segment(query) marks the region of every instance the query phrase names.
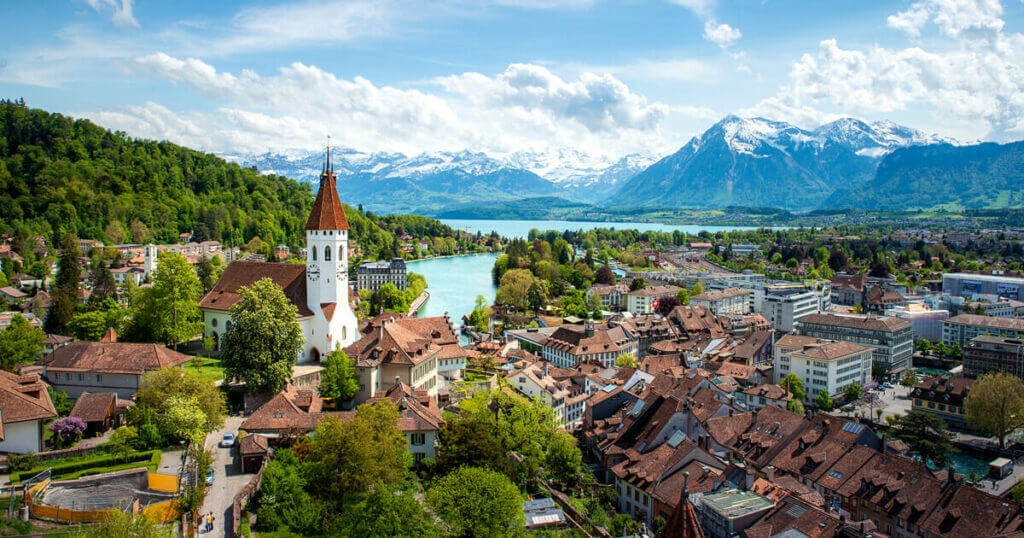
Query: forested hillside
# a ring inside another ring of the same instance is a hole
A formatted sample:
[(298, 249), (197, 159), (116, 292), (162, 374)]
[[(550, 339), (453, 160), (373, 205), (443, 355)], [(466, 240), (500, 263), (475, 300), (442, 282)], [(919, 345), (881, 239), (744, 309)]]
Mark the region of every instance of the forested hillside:
[[(102, 240), (108, 244), (128, 242), (176, 242), (180, 232), (193, 231), (195, 241), (214, 240), (241, 247), (258, 236), (267, 247), (283, 243), (295, 249), (304, 245), (304, 225), (313, 201), (310, 185), (283, 177), (261, 174), (215, 156), (166, 142), (135, 139), (82, 120), (27, 107), (22, 102), (0, 101), (0, 233), (13, 233), (20, 244), (35, 233), (50, 238), (58, 225), (82, 238)], [(374, 216), (346, 206), (352, 237), (369, 257), (395, 252), (395, 231), (403, 231), (419, 237), (450, 237), (454, 231), (435, 220), (412, 216)]]

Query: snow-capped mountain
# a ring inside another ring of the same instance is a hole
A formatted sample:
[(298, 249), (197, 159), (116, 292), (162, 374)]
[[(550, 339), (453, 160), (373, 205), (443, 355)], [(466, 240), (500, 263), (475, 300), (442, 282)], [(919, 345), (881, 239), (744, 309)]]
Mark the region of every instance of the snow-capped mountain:
[(699, 136), (692, 139), (676, 153), (662, 159), (628, 181), (605, 204), (612, 206), (721, 208), (729, 206), (776, 207), (798, 210), (818, 208), (837, 188), (849, 188), (871, 179), (884, 156), (898, 148), (944, 142), (939, 138), (889, 122), (866, 123), (857, 119), (844, 118), (808, 131), (787, 123), (763, 118), (741, 118), (730, 114)]
[[(502, 157), (492, 157), (480, 152), (427, 152), (412, 156), (396, 153), (369, 153), (345, 147), (332, 149), (332, 163), (343, 195), (372, 209), (395, 211), (395, 198), (413, 195), (408, 201), (413, 205), (418, 200), (425, 203), (401, 209), (435, 210), (455, 202), (475, 201), (481, 195), (480, 202), (535, 196), (558, 196), (583, 202), (600, 200), (615, 190), (620, 184), (656, 160), (652, 155), (633, 154), (614, 160), (594, 156), (569, 148), (556, 148), (535, 152), (515, 152)], [(269, 153), (228, 158), (247, 166), (254, 166), (263, 173), (282, 175), (305, 181), (315, 181), (321, 172), (324, 156), (322, 151), (298, 153)], [(390, 189), (400, 188), (406, 181), (405, 190), (398, 193)], [(433, 196), (443, 193), (446, 199)]]

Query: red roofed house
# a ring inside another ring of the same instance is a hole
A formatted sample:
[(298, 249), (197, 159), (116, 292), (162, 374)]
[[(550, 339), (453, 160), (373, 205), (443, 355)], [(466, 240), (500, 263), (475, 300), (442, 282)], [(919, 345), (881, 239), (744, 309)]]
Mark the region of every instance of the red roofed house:
[(240, 429), (250, 434), (261, 434), (270, 438), (293, 437), (307, 434), (315, 430), (322, 415), (322, 401), (313, 391), (300, 389), (290, 384), (287, 387), (258, 408), (240, 425)]
[(379, 392), (368, 403), (388, 399), (392, 400), (398, 408), (399, 414), (398, 426), (407, 439), (408, 447), (414, 458), (414, 462), (418, 464), (423, 458), (436, 458), (435, 448), (437, 444), (438, 433), (444, 421), (435, 400), (425, 391), (413, 389), (399, 380), (396, 384), (386, 391)]
[(321, 174), (319, 190), (305, 227), (307, 256), (305, 265), (238, 261), (231, 263), (213, 289), (200, 300), (200, 306), (203, 311), (205, 326), (204, 334), (219, 343), (219, 339), (230, 327), (230, 308), (240, 300), (238, 289), (243, 286), (250, 286), (262, 278), (270, 278), (283, 289), (286, 295), (296, 307), (305, 342), (298, 358), (299, 362), (319, 362), (321, 357), (338, 347), (347, 347), (359, 338), (358, 323), (349, 301), (348, 269), (348, 223), (338, 193), (328, 148), (326, 163)]
[(87, 425), (87, 435), (102, 434), (110, 428), (112, 417), (115, 413), (117, 396), (114, 392), (94, 393), (85, 392), (80, 394), (69, 416), (81, 418)]
[(78, 341), (56, 349), (37, 363), (42, 366), (43, 375), (55, 389), (66, 392), (71, 399), (75, 399), (85, 392), (115, 392), (118, 398), (130, 399), (139, 388), (142, 376), (147, 372), (166, 367), (181, 366), (193, 358), (158, 344), (124, 343), (112, 341), (108, 337), (100, 342)]
[(344, 350), (355, 361), (360, 387), (354, 401), (361, 402), (368, 400), (390, 382), (396, 379), (418, 391), (422, 390), (432, 397), (436, 397), (438, 390), (437, 384), (439, 360), (461, 354), (469, 355), (469, 351), (461, 349), (446, 317), (415, 318), (393, 313), (385, 313), (370, 321), (363, 330), (362, 337)]
[(18, 453), (38, 452), (44, 450), (43, 435), (43, 423), (49, 419), (56, 418), (57, 414), (44, 384), (37, 375), (17, 375), (4, 371), (0, 371), (0, 434), (0, 452)]

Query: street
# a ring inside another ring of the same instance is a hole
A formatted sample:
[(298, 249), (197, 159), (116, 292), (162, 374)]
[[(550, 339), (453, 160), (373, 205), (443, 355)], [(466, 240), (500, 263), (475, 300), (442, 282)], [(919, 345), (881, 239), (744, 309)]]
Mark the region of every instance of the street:
[(254, 474), (240, 474), (240, 458), (237, 445), (231, 448), (220, 448), (219, 443), (224, 433), (237, 434), (244, 417), (230, 416), (226, 418), (224, 427), (220, 430), (211, 433), (207, 436), (205, 446), (214, 453), (213, 467), (215, 471), (215, 478), (212, 486), (208, 488), (206, 499), (200, 514), (204, 515), (212, 512), (215, 518), (212, 531), (204, 532), (200, 524), (199, 535), (206, 537), (233, 537), (231, 529), (232, 505), (234, 497), (252, 478)]

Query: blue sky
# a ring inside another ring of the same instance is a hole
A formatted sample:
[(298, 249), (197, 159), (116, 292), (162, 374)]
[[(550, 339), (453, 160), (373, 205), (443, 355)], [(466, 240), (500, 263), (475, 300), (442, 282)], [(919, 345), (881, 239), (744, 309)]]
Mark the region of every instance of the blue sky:
[(83, 117), (136, 136), (158, 138), (221, 153), (314, 149), (322, 146), (329, 132), (336, 143), (365, 151), (417, 152), (466, 149), (498, 154), (572, 147), (596, 158), (611, 159), (631, 152), (670, 153), (727, 114), (758, 115), (811, 127), (844, 116), (893, 121), (962, 141), (1024, 139), (1024, 4), (1017, 0), (823, 1), (765, 0), (435, 0), (310, 0), (299, 2), (134, 2), (130, 0), (45, 0), (8, 6), (0, 23), (0, 97), (24, 97), (30, 105)]

